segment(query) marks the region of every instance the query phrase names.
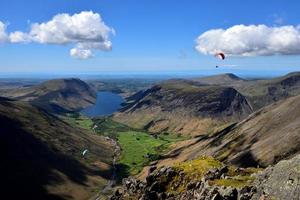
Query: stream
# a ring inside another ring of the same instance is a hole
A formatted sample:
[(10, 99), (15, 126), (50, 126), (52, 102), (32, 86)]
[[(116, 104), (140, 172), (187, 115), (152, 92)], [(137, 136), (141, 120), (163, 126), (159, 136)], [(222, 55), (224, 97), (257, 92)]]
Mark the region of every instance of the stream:
[(120, 155), (120, 151), (121, 149), (119, 145), (114, 139), (110, 138), (109, 139), (112, 144), (113, 144), (114, 148), (113, 160), (112, 165), (112, 169), (113, 169), (111, 178), (108, 181), (105, 187), (99, 192), (95, 198), (92, 199), (98, 200), (102, 200), (107, 199), (107, 195), (110, 195), (113, 188), (116, 184), (117, 180), (117, 162)]
[(104, 194), (111, 190), (116, 183), (117, 179), (117, 163), (120, 153), (120, 147), (116, 141), (110, 138), (111, 141), (115, 148), (114, 150), (113, 161), (112, 166), (113, 164), (113, 170), (111, 179), (109, 180), (107, 185), (106, 186), (102, 191), (103, 195)]
[[(109, 91), (99, 91), (98, 93), (97, 91), (97, 96), (96, 103), (93, 105), (82, 110), (81, 111), (82, 114), (88, 117), (108, 116), (115, 112), (120, 108), (121, 108), (121, 103), (125, 101), (124, 100), (120, 95)], [(109, 195), (113, 188), (116, 184), (117, 180), (117, 162), (120, 155), (120, 151), (121, 149), (119, 145), (115, 140), (111, 138), (107, 138), (111, 143), (114, 147), (113, 159), (112, 164), (112, 174), (106, 185), (93, 199), (99, 200), (106, 199), (107, 195)]]

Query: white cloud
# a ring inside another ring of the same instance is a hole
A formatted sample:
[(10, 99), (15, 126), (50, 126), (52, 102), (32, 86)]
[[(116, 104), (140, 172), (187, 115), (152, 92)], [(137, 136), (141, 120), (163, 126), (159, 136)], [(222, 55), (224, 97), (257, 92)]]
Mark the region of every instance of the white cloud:
[(300, 26), (291, 26), (269, 27), (265, 25), (236, 25), (225, 30), (223, 29), (215, 29), (207, 31), (200, 35), (196, 40), (196, 48), (200, 53), (213, 55), (218, 52), (223, 52), (227, 55), (234, 56), (260, 56), (283, 55), (300, 55)]
[(26, 43), (31, 42), (31, 38), (28, 34), (18, 31), (14, 32), (13, 32), (9, 34), (9, 38), (11, 43)]
[(6, 25), (4, 23), (0, 21), (0, 43), (3, 43), (8, 41), (8, 37), (6, 31)]
[[(24, 32), (17, 31), (9, 34), (9, 42), (15, 43), (19, 43), (34, 42), (42, 44), (50, 44), (63, 45), (72, 44), (76, 46), (70, 50), (70, 55), (77, 58), (84, 59), (89, 58), (93, 56), (93, 50), (98, 50), (107, 51), (111, 50), (112, 46), (110, 39), (110, 34), (114, 35), (115, 31), (104, 23), (100, 15), (91, 11), (84, 11), (77, 14), (72, 15), (66, 14), (60, 14), (56, 15), (49, 21), (41, 23), (35, 23), (31, 24), (30, 31), (26, 33)], [(1, 22), (0, 25), (0, 40), (6, 35), (5, 30), (5, 26), (1, 27)], [(3, 31), (4, 36), (1, 35)]]
[(93, 57), (92, 51), (88, 49), (74, 48), (73, 47), (70, 51), (70, 55), (73, 57), (75, 57), (81, 59), (85, 59)]

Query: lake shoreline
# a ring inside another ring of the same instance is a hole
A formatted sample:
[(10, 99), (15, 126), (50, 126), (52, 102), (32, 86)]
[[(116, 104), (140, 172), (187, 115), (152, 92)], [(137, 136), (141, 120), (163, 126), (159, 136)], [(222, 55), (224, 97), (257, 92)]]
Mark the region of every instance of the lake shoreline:
[(113, 91), (98, 91), (97, 94), (97, 96), (95, 104), (91, 106), (85, 108), (80, 111), (81, 114), (87, 117), (102, 117), (109, 116), (120, 109), (122, 107), (122, 103), (124, 103), (124, 99), (120, 94), (112, 92)]

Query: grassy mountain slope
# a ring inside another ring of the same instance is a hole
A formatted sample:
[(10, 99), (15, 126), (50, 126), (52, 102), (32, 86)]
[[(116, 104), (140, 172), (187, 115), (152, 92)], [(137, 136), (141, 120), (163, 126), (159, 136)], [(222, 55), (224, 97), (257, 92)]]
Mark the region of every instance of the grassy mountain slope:
[(77, 111), (84, 107), (91, 105), (95, 102), (96, 98), (96, 94), (94, 90), (87, 84), (79, 79), (57, 79), (46, 81), (40, 84), (29, 87), (7, 90), (2, 90), (0, 94), (3, 96), (23, 101), (28, 101), (47, 110), (52, 112), (56, 112)]
[(124, 123), (135, 128), (146, 129), (151, 132), (157, 133), (160, 132), (167, 132), (181, 134), (200, 135), (205, 134), (217, 126), (233, 121), (237, 121), (245, 117), (252, 112), (252, 110), (247, 101), (243, 96), (234, 89), (229, 87), (195, 85), (189, 81), (183, 80), (169, 80), (171, 81), (166, 81), (147, 90), (134, 101), (129, 102), (122, 111), (114, 115), (114, 120)]
[(202, 155), (210, 155), (222, 161), (229, 162), (241, 166), (267, 166), (276, 163), (281, 160), (294, 156), (300, 152), (300, 122), (300, 96), (296, 96), (277, 102), (257, 111), (244, 120), (236, 124), (233, 124), (222, 130), (210, 135), (196, 138), (180, 143), (158, 163), (159, 166), (173, 163), (195, 158)]

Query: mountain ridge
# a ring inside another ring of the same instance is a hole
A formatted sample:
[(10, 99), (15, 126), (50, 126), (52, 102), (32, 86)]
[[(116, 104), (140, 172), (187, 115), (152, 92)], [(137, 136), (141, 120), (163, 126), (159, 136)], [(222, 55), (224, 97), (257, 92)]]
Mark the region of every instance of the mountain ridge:
[(200, 85), (194, 85), (190, 80), (180, 80), (171, 80), (160, 83), (145, 91), (143, 95), (139, 94), (137, 99), (128, 103), (121, 111), (113, 116), (115, 120), (137, 128), (145, 128), (151, 132), (157, 133), (161, 132), (165, 132), (185, 134), (202, 134), (206, 131), (214, 126), (220, 125), (231, 121), (235, 121), (243, 118), (252, 112), (252, 108), (244, 97), (239, 92), (232, 88), (228, 87)]
[(57, 79), (49, 80), (33, 86), (15, 89), (1, 91), (0, 95), (18, 100), (31, 102), (33, 104), (51, 112), (56, 113), (78, 111), (83, 108), (92, 105), (96, 100), (96, 93), (88, 84), (81, 80), (73, 78), (67, 79)]

